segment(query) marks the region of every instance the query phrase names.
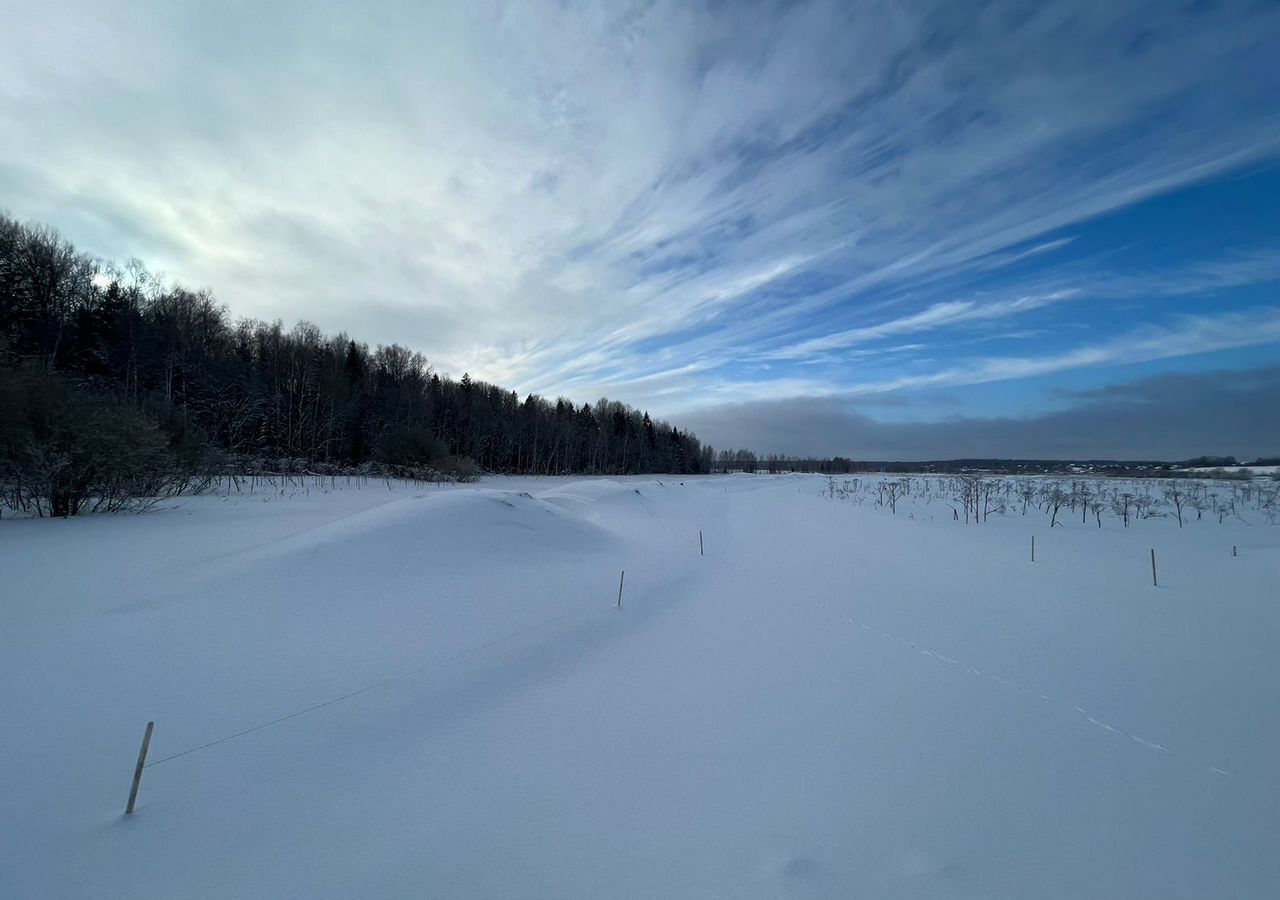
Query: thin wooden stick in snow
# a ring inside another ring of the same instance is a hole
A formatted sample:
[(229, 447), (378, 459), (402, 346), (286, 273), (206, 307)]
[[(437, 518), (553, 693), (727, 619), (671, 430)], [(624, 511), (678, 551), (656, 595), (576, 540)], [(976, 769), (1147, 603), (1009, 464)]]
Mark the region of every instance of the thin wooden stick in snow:
[(147, 724), (136, 765), (126, 809), (126, 814), (133, 813), (143, 771), (155, 723), (152, 721)]

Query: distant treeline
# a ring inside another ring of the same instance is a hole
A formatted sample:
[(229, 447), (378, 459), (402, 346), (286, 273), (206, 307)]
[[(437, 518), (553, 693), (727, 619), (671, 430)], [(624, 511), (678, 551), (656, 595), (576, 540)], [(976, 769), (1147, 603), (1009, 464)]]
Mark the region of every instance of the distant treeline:
[[(371, 347), (345, 334), (327, 335), (305, 321), (286, 331), (281, 323), (232, 318), (210, 293), (163, 284), (135, 260), (120, 268), (80, 252), (53, 230), (0, 217), (0, 467), (0, 481), (42, 494), (73, 469), (109, 468), (132, 443), (148, 458), (185, 471), (240, 466), (248, 460), (289, 460), (317, 467), (427, 467), (465, 475), (476, 466), (495, 472), (543, 474), (697, 473), (711, 471), (714, 453), (693, 435), (619, 402), (602, 399), (591, 405), (527, 396), (468, 377), (454, 380), (434, 371), (423, 355), (398, 345)], [(84, 430), (120, 432), (94, 438)], [(88, 486), (67, 486), (75, 493), (93, 492)]]
[(746, 451), (722, 451), (715, 462), (718, 470), (774, 473), (793, 472), (829, 474), (883, 473), (944, 474), (980, 473), (1013, 475), (1050, 474), (1090, 474), (1102, 476), (1133, 477), (1176, 477), (1190, 469), (1280, 465), (1280, 457), (1262, 457), (1242, 465), (1233, 457), (1215, 457), (1203, 456), (1181, 462), (1097, 460), (1047, 460), (976, 458), (920, 461), (856, 460), (839, 456), (828, 458), (791, 458), (774, 454), (762, 456)]

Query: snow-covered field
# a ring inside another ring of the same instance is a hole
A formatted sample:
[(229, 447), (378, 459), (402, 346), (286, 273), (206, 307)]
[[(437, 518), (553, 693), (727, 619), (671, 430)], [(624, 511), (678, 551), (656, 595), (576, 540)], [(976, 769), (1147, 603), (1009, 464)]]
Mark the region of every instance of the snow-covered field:
[[(1235, 466), (1221, 467), (1221, 471), (1239, 474), (1241, 473), (1260, 476), (1275, 475), (1280, 473), (1280, 466), (1274, 465), (1258, 465), (1250, 466), (1239, 465)], [(1194, 467), (1187, 471), (1198, 473), (1211, 473), (1220, 469), (1212, 467)]]
[[(0, 522), (0, 896), (7, 898), (785, 898), (1277, 898), (1280, 886), (1280, 529), (1257, 512), (1118, 522), (1064, 514), (1054, 529), (1039, 509), (964, 526), (938, 496), (902, 498), (895, 513), (872, 502), (866, 479), (842, 501), (824, 477), (759, 475), (677, 479), (494, 479), (458, 489), (378, 482), (193, 498), (141, 516)], [(122, 815), (144, 724), (157, 722), (136, 814)], [(1150, 549), (1156, 549), (1160, 587), (1151, 586)]]

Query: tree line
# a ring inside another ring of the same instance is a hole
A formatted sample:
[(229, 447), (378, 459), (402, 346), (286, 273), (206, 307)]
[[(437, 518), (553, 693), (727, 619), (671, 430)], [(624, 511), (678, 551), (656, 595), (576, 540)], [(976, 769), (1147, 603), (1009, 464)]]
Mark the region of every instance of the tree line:
[(345, 334), (327, 335), (307, 321), (286, 330), (282, 323), (232, 317), (209, 291), (168, 285), (135, 259), (122, 267), (81, 252), (53, 230), (0, 215), (0, 488), (9, 504), (44, 514), (73, 515), (87, 504), (119, 509), (149, 492), (183, 489), (206, 475), (250, 467), (289, 466), (329, 471), (376, 467), (399, 474), (442, 473), (467, 479), (478, 470), (524, 474), (698, 473), (712, 471), (715, 453), (695, 436), (620, 402), (603, 399), (591, 404), (517, 393), (464, 375), (458, 381), (438, 373), (422, 354), (396, 344), (373, 347)]

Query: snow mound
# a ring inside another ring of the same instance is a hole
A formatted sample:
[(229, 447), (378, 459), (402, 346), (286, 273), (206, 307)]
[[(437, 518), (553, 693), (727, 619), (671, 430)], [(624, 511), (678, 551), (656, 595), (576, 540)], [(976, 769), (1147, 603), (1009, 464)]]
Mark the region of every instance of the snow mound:
[(603, 550), (612, 540), (607, 530), (594, 523), (590, 506), (574, 511), (538, 498), (525, 491), (485, 489), (481, 488), (402, 498), (374, 508), (357, 512), (244, 553), (234, 564), (239, 568), (262, 560), (287, 565), (317, 563), (328, 566), (417, 553), (484, 553), (499, 545), (503, 555), (508, 557), (556, 549)]

